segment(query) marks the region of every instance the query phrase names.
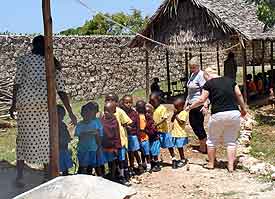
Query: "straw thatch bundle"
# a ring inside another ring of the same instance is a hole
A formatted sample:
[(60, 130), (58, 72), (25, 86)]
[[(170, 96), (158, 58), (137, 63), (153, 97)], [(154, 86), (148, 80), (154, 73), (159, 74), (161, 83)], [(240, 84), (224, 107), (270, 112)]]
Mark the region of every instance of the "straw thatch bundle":
[(11, 105), (12, 96), (12, 92), (11, 90), (13, 83), (13, 81), (10, 77), (10, 79), (4, 78), (0, 78), (0, 119), (5, 119), (9, 118), (9, 109)]
[[(275, 29), (264, 33), (264, 24), (257, 19), (256, 6), (255, 4), (248, 3), (244, 0), (165, 0), (156, 12), (150, 19), (148, 24), (141, 34), (154, 40), (178, 47), (188, 47), (201, 46), (214, 41), (243, 38), (248, 40), (257, 39), (271, 39), (275, 38)], [(151, 42), (145, 41), (141, 36), (136, 36), (130, 44), (130, 47), (142, 47), (145, 43), (148, 48), (157, 45)]]

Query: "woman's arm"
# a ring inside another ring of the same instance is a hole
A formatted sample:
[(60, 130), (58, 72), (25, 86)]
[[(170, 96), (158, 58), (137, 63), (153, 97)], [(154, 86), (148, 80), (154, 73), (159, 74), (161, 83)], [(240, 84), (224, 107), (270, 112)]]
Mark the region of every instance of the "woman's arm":
[(202, 92), (202, 94), (197, 101), (196, 101), (189, 106), (189, 109), (187, 106), (187, 110), (190, 110), (198, 107), (204, 104), (207, 100), (209, 96), (209, 92), (208, 91), (203, 89)]
[(242, 116), (245, 116), (247, 112), (246, 109), (246, 105), (245, 105), (243, 97), (241, 92), (237, 84), (234, 89), (235, 95), (238, 102), (241, 108), (241, 112)]
[(14, 113), (16, 109), (17, 94), (18, 90), (20, 85), (19, 84), (15, 84), (13, 88), (13, 89), (12, 104), (10, 110), (9, 110), (11, 118), (14, 119), (15, 119)]
[(68, 96), (66, 92), (58, 92), (58, 94), (66, 109), (69, 114), (69, 116), (73, 124), (76, 125), (77, 123), (77, 119), (73, 112), (72, 111), (72, 110)]

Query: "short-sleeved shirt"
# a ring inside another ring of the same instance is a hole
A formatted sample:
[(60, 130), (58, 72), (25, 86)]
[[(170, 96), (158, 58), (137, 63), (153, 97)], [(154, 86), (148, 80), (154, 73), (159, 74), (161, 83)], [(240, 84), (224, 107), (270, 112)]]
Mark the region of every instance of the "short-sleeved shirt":
[[(156, 124), (157, 124), (164, 119), (169, 119), (168, 118), (169, 116), (167, 110), (165, 106), (161, 105), (159, 105), (154, 111), (153, 115), (153, 119)], [(168, 132), (168, 125), (167, 120), (166, 121), (161, 124), (162, 125), (157, 126), (157, 130), (160, 132)]]
[(145, 133), (145, 129), (147, 124), (145, 115), (143, 114), (139, 114), (140, 128), (141, 131), (139, 136), (140, 138), (140, 140), (141, 142), (149, 140), (149, 136)]
[(211, 113), (214, 114), (220, 112), (235, 110), (239, 110), (238, 107), (236, 100), (235, 93), (235, 88), (236, 84), (231, 78), (225, 77), (217, 77), (219, 78), (214, 78), (206, 82), (204, 86), (203, 85), (203, 89), (209, 92), (209, 99), (212, 106), (211, 107)]
[(185, 130), (186, 122), (185, 124), (186, 120), (187, 122), (188, 112), (184, 111), (181, 111), (177, 116), (180, 120), (184, 122), (184, 124), (180, 124), (177, 119), (175, 119), (172, 125), (172, 129), (171, 133), (173, 137), (188, 137), (186, 132)]
[(121, 108), (117, 107), (116, 109), (116, 113), (113, 115), (115, 115), (117, 120), (119, 124), (120, 133), (121, 145), (123, 147), (129, 148), (128, 147), (128, 138), (126, 129), (122, 126), (126, 124), (131, 124), (132, 122), (132, 121), (125, 112)]
[(190, 104), (194, 102), (201, 96), (202, 92), (203, 85), (204, 85), (206, 81), (205, 80), (203, 75), (203, 71), (200, 70), (198, 73), (192, 73), (187, 83), (188, 93), (187, 100)]
[(80, 121), (77, 125), (75, 131), (75, 137), (76, 135), (79, 139), (78, 147), (78, 151), (83, 152), (93, 151), (97, 151), (98, 147), (96, 140), (96, 136), (97, 134), (102, 137), (103, 137), (103, 127), (99, 119), (98, 118), (87, 121)]

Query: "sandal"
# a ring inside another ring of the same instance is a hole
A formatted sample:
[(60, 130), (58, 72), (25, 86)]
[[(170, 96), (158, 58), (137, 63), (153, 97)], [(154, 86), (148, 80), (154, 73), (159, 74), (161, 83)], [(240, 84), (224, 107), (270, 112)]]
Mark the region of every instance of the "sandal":
[(215, 166), (211, 167), (207, 164), (205, 164), (204, 163), (203, 168), (210, 170), (213, 170), (215, 168), (213, 167)]

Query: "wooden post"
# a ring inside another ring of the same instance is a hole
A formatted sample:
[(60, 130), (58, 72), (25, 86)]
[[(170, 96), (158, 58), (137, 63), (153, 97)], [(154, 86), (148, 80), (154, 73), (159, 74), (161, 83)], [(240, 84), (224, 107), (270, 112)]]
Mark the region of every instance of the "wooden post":
[(217, 49), (216, 47), (217, 51), (216, 49), (217, 53), (217, 65), (218, 71), (218, 75), (220, 75), (220, 67), (219, 54), (219, 45), (217, 42)]
[(59, 174), (59, 145), (58, 126), (58, 122), (56, 106), (56, 89), (55, 70), (53, 52), (52, 24), (51, 11), (50, 0), (42, 0), (43, 19), (44, 23), (45, 45), (45, 64), (46, 72), (47, 88), (48, 102), (49, 122), (49, 126), (50, 148), (50, 173), (51, 177), (57, 177)]
[(171, 92), (170, 78), (170, 74), (169, 61), (169, 52), (167, 48), (166, 50), (166, 62), (167, 76), (168, 91), (168, 98), (170, 96)]
[(244, 46), (241, 45), (242, 53), (242, 57), (243, 73), (243, 95), (245, 103), (247, 103), (247, 93), (246, 78), (247, 73), (246, 58), (246, 43), (244, 40)]
[(202, 48), (200, 46), (200, 64), (201, 70), (203, 70), (203, 66), (202, 55)]
[(146, 78), (146, 98), (147, 102), (149, 100), (150, 86), (150, 78), (149, 74), (150, 76), (149, 72), (150, 74), (149, 63), (149, 53), (147, 49), (146, 48), (145, 53), (146, 69), (146, 76), (145, 74)]
[(265, 57), (265, 42), (266, 41), (262, 40), (262, 73), (264, 73), (265, 69), (265, 59), (264, 61)]
[(253, 78), (255, 75), (255, 45), (252, 39), (252, 59), (253, 73)]
[(185, 51), (185, 66), (186, 80), (185, 85), (186, 83), (185, 87), (187, 88), (187, 83), (189, 79), (189, 74), (188, 70), (189, 72), (188, 68), (189, 70), (188, 61), (188, 52)]
[(272, 85), (271, 83), (272, 86), (274, 81), (273, 66), (273, 59), (274, 61), (273, 52), (273, 40), (271, 40), (271, 46), (270, 44), (271, 48), (271, 58), (270, 62), (271, 68), (271, 72), (272, 78), (271, 76), (272, 81)]

